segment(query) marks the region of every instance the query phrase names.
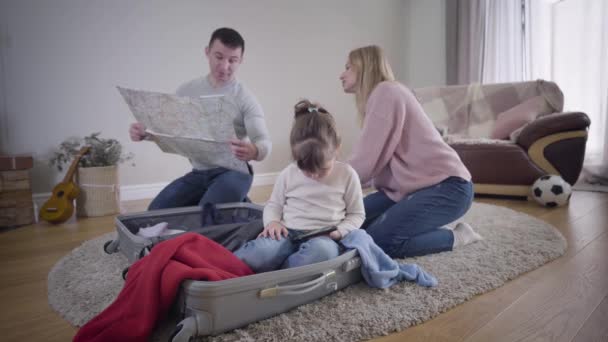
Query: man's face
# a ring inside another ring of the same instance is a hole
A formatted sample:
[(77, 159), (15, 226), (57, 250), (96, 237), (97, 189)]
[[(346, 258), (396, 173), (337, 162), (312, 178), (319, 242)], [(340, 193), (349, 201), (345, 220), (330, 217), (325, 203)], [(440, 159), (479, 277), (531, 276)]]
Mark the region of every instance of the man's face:
[(205, 48), (205, 53), (208, 59), (210, 71), (210, 73), (216, 85), (221, 86), (234, 79), (239, 66), (242, 60), (242, 48), (232, 48), (225, 46), (219, 39), (215, 39), (211, 45)]

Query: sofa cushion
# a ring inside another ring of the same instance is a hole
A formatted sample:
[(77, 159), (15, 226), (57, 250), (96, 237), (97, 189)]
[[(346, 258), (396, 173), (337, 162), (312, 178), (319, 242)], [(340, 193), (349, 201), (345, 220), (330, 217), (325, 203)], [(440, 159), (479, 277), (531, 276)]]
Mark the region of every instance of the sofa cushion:
[(493, 139), (509, 139), (510, 134), (519, 128), (541, 116), (553, 112), (553, 108), (548, 104), (543, 96), (535, 96), (527, 100), (497, 115), (494, 127), (490, 136)]
[(526, 151), (516, 144), (508, 143), (497, 143), (488, 141), (488, 143), (480, 144), (464, 144), (456, 143), (450, 145), (457, 153), (471, 174), (473, 183), (480, 184), (525, 185), (530, 185), (539, 177), (546, 173), (535, 165), (530, 159)]

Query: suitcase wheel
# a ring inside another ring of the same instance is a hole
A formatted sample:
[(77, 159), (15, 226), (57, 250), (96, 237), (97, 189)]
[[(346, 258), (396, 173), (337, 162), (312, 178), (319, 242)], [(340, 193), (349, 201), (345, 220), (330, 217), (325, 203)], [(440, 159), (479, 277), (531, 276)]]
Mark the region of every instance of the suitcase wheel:
[(129, 270), (129, 267), (125, 267), (127, 268), (124, 268), (122, 272), (122, 276), (123, 280), (126, 280), (127, 274)]
[(194, 317), (190, 316), (179, 322), (169, 338), (169, 342), (188, 342), (197, 335), (196, 321)]
[(118, 241), (114, 240), (110, 240), (106, 242), (105, 242), (103, 247), (104, 251), (108, 254), (112, 254), (118, 251)]

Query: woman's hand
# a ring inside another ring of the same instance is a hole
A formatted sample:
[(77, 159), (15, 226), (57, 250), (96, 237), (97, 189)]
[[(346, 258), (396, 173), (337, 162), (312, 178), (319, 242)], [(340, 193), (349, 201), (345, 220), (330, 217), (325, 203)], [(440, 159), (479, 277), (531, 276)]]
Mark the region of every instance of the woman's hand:
[(339, 230), (334, 230), (336, 231), (332, 231), (329, 235), (330, 238), (336, 241), (338, 241), (342, 239), (342, 235)]
[(288, 236), (288, 232), (285, 226), (284, 226), (279, 222), (275, 221), (271, 221), (258, 236), (259, 237), (267, 237), (272, 238), (276, 240), (281, 240), (282, 236), (286, 237)]

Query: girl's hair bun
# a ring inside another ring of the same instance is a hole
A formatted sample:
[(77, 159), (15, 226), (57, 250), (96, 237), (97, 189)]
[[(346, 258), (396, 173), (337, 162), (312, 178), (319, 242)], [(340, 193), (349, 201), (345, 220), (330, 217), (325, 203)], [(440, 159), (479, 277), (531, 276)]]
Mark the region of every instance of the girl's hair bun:
[(294, 106), (294, 113), (296, 118), (297, 118), (303, 115), (306, 115), (310, 113), (323, 113), (327, 114), (328, 112), (322, 107), (309, 101), (305, 99), (300, 101)]

